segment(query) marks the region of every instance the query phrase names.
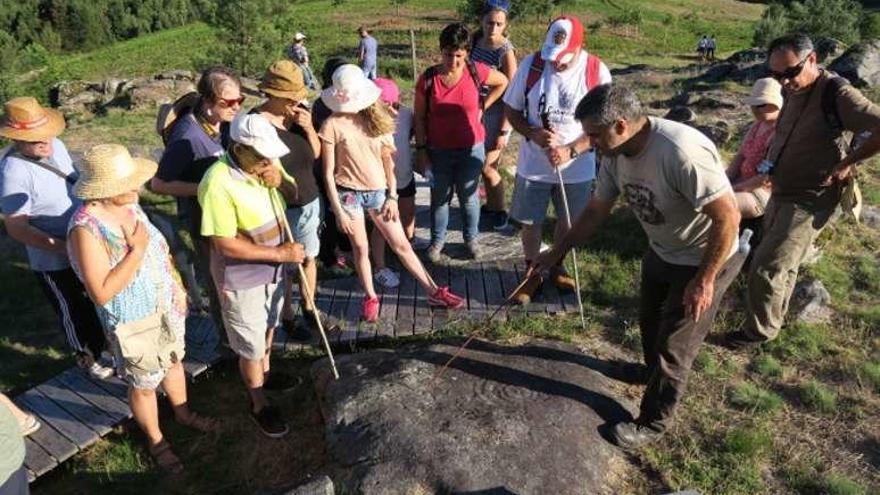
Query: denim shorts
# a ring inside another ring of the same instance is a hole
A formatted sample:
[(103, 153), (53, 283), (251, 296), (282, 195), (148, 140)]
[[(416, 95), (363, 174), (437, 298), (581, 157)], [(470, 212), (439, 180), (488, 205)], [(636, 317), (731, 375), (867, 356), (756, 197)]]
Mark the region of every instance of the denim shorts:
[(364, 210), (377, 210), (381, 208), (386, 199), (386, 194), (385, 190), (357, 191), (339, 187), (337, 192), (340, 203), (343, 209), (351, 215), (363, 215)]
[(306, 257), (311, 258), (316, 258), (320, 250), (319, 236), (318, 232), (321, 222), (321, 202), (320, 198), (315, 198), (314, 200), (300, 207), (292, 207), (287, 209), (286, 214), (294, 239), (298, 243), (303, 244)]
[[(546, 217), (548, 206), (552, 198), (557, 218), (564, 218), (565, 211), (561, 191), (558, 184), (533, 181), (517, 175), (510, 210), (510, 216), (519, 223), (526, 225), (539, 225), (543, 223)], [(565, 184), (565, 190), (572, 222), (573, 222), (586, 205), (591, 195), (592, 187), (592, 181)]]

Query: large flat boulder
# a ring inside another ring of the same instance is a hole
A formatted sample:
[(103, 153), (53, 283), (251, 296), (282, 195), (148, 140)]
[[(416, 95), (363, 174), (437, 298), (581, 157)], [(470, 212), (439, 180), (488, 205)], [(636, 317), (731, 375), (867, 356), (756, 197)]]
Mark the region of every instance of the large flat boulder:
[(629, 418), (632, 404), (616, 396), (623, 385), (608, 377), (620, 373), (620, 364), (589, 357), (571, 345), (542, 341), (516, 346), (505, 346), (477, 340), (436, 381), (432, 378), (456, 350), (454, 343), (426, 344), (391, 350), (378, 350), (342, 356), (337, 361), (342, 379), (333, 380), (326, 359), (317, 361), (311, 369), (326, 425), (327, 450), (349, 476), (341, 482), (347, 493), (376, 494), (433, 493), (602, 494), (619, 452), (599, 434), (606, 424)]

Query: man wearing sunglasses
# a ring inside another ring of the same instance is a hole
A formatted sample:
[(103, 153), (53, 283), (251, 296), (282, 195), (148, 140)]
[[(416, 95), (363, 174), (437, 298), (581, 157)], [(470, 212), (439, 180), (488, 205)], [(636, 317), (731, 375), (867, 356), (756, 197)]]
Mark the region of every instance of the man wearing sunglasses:
[[(773, 185), (772, 196), (764, 217), (764, 237), (754, 253), (748, 276), (748, 311), (744, 327), (728, 335), (727, 342), (734, 349), (774, 339), (780, 331), (795, 284), (799, 267), (809, 247), (830, 219), (840, 203), (843, 186), (851, 178), (855, 165), (880, 151), (880, 109), (849, 84), (834, 80), (837, 76), (819, 67), (812, 42), (805, 34), (795, 34), (776, 39), (770, 45), (768, 51), (770, 75), (782, 84), (785, 101), (767, 157)], [(858, 135), (867, 130), (872, 135), (852, 152), (847, 143), (853, 134)]]

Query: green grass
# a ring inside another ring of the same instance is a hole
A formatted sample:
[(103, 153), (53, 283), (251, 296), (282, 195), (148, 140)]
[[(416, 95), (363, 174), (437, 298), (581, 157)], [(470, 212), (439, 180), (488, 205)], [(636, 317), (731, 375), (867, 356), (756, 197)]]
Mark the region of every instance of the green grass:
[(837, 408), (837, 393), (824, 384), (813, 380), (804, 384), (799, 387), (799, 396), (802, 403), (809, 408), (818, 412), (825, 414), (831, 414), (835, 412)]
[(729, 403), (733, 406), (743, 410), (760, 414), (767, 414), (774, 413), (783, 407), (783, 399), (778, 395), (757, 385), (750, 382), (744, 382), (731, 388), (728, 399)]
[(771, 355), (767, 354), (762, 354), (755, 357), (750, 364), (750, 368), (756, 373), (764, 377), (773, 378), (778, 378), (783, 376), (783, 368), (779, 361)]
[(858, 378), (864, 381), (868, 387), (872, 387), (876, 392), (880, 393), (880, 362), (864, 362), (858, 370)]

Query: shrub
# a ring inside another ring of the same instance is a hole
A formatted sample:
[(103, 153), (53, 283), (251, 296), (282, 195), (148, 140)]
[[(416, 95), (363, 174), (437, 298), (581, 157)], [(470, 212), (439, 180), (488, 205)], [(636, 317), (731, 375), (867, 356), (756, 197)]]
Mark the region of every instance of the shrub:
[(742, 457), (752, 459), (757, 457), (772, 450), (773, 444), (772, 436), (763, 428), (734, 428), (728, 431), (724, 440), (724, 450), (732, 454)]
[(771, 355), (767, 354), (762, 354), (755, 357), (750, 364), (750, 368), (756, 373), (762, 376), (769, 377), (781, 377), (783, 373), (782, 367), (778, 360)]
[(802, 385), (799, 389), (800, 400), (809, 408), (825, 414), (832, 413), (836, 410), (837, 404), (837, 394), (825, 385), (819, 382), (813, 380)]
[(760, 413), (771, 413), (781, 408), (783, 404), (781, 397), (774, 393), (752, 383), (747, 382), (734, 386), (731, 390), (729, 396), (729, 402), (735, 407)]
[(767, 8), (756, 26), (753, 40), (756, 46), (766, 46), (775, 38), (789, 32), (803, 32), (815, 40), (823, 37), (837, 39), (847, 44), (857, 43), (862, 37), (863, 19), (864, 15), (862, 5), (854, 0), (806, 0), (790, 2), (787, 6), (779, 3), (773, 3)]

